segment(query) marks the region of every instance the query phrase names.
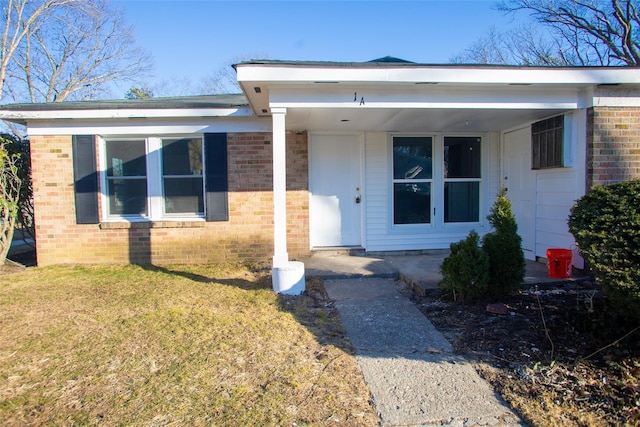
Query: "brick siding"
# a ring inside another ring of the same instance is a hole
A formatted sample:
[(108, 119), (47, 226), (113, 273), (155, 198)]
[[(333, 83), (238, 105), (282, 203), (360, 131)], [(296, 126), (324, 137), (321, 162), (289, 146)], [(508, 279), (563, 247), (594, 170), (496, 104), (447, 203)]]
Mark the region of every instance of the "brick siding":
[[(202, 222), (198, 221), (141, 223), (109, 222), (88, 225), (76, 224), (75, 213), (71, 136), (35, 136), (31, 138), (33, 186), (34, 191), (38, 265), (73, 263), (146, 263), (156, 264), (187, 263), (206, 263), (223, 261), (269, 259), (273, 253), (272, 156), (271, 133), (237, 133), (228, 135), (229, 197), (229, 222)], [(308, 196), (308, 150), (306, 133), (287, 133), (287, 184), (288, 250), (290, 257), (294, 259), (309, 254)]]
[(617, 182), (640, 179), (640, 107), (593, 107), (588, 110), (587, 123), (587, 189), (600, 185), (605, 185)]

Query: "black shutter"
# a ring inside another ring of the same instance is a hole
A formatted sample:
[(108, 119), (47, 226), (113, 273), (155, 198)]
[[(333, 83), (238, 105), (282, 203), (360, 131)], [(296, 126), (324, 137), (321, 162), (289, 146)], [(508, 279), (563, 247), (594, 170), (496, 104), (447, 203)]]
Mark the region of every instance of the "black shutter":
[(228, 221), (229, 217), (228, 210), (228, 187), (227, 146), (227, 137), (226, 133), (207, 133), (205, 136), (205, 167), (206, 221)]
[(72, 140), (74, 181), (76, 220), (77, 224), (97, 224), (99, 221), (98, 208), (98, 180), (96, 164), (95, 139), (95, 135), (73, 135)]

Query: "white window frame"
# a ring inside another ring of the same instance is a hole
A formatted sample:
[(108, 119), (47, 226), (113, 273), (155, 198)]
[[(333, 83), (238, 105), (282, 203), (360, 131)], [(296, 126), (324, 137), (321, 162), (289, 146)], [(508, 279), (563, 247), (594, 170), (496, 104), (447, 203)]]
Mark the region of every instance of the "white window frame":
[[(437, 154), (437, 135), (430, 133), (391, 133), (388, 138), (389, 156), (389, 173), (390, 183), (389, 196), (390, 214), (389, 219), (391, 230), (410, 233), (415, 232), (424, 232), (435, 227), (435, 218), (433, 210), (437, 201), (434, 190), (437, 183), (437, 162), (435, 161)], [(431, 179), (422, 179), (418, 180), (410, 179), (394, 179), (394, 162), (393, 141), (398, 137), (431, 138), (432, 150), (432, 175)], [(431, 183), (429, 222), (424, 223), (395, 224), (395, 205), (394, 201), (395, 195), (395, 184), (401, 184), (403, 183), (413, 183), (418, 184), (427, 183)]]
[[(485, 144), (486, 139), (483, 134), (479, 133), (463, 134), (453, 134), (447, 133), (441, 135), (441, 139), (439, 143), (440, 148), (439, 152), (441, 156), (439, 163), (442, 165), (441, 176), (442, 180), (439, 205), (442, 212), (440, 217), (442, 227), (466, 226), (471, 225), (478, 226), (482, 224), (483, 193), (485, 172), (485, 153), (486, 149)], [(480, 158), (480, 178), (448, 178), (444, 177), (444, 146), (446, 138), (476, 138), (480, 139), (480, 147), (481, 151)], [(478, 198), (478, 221), (466, 222), (447, 222), (445, 219), (445, 200), (444, 196), (445, 192), (444, 188), (445, 184), (451, 182), (478, 182), (479, 191)]]
[[(168, 134), (151, 136), (139, 135), (107, 135), (99, 137), (100, 151), (100, 179), (101, 189), (100, 193), (102, 217), (105, 222), (123, 222), (176, 221), (205, 221), (206, 215), (206, 203), (204, 203), (204, 214), (181, 213), (177, 214), (164, 214), (164, 205), (162, 159), (162, 139), (202, 138), (202, 149), (203, 169), (202, 173), (203, 187), (203, 200), (206, 200), (205, 187), (204, 183), (206, 174), (204, 158), (204, 134)], [(148, 215), (125, 215), (109, 214), (109, 197), (107, 189), (107, 158), (106, 149), (107, 141), (130, 140), (132, 139), (145, 140), (147, 180)]]
[[(388, 197), (388, 225), (390, 233), (397, 234), (429, 233), (447, 230), (452, 231), (456, 229), (473, 229), (484, 226), (486, 183), (487, 166), (489, 149), (487, 145), (489, 140), (487, 133), (483, 132), (458, 133), (440, 132), (421, 132), (417, 133), (388, 133), (388, 180), (389, 184)], [(431, 195), (431, 222), (423, 224), (395, 224), (394, 199), (394, 184), (400, 181), (393, 179), (393, 143), (394, 137), (431, 137), (433, 142), (432, 150), (433, 160), (432, 164), (433, 170), (432, 180), (426, 180), (432, 182)], [(444, 143), (445, 137), (473, 137), (480, 138), (481, 149), (480, 168), (480, 178), (444, 178)], [(479, 217), (477, 222), (445, 222), (444, 213), (444, 182), (473, 182), (479, 182)]]

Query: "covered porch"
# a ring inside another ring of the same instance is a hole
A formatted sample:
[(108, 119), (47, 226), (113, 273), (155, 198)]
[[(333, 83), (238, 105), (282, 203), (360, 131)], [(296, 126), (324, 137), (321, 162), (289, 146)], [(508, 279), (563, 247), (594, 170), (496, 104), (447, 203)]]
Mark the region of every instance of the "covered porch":
[[(327, 63), (274, 61), (250, 61), (236, 65), (238, 80), (255, 114), (272, 119), (274, 170), (274, 271), (297, 269), (295, 277), (304, 280), (304, 266), (290, 263), (287, 251), (285, 134), (289, 131), (307, 132), (309, 136), (310, 250), (331, 247), (357, 247), (369, 252), (381, 251), (446, 249), (451, 242), (460, 240), (473, 228), (481, 234), (488, 231), (485, 217), (500, 187), (508, 188), (523, 237), (523, 248), (528, 259), (535, 260), (551, 244), (568, 246), (572, 240), (558, 212), (568, 209), (564, 205), (552, 213), (548, 227), (556, 229), (546, 241), (536, 228), (538, 210), (536, 192), (538, 175), (531, 167), (530, 125), (534, 122), (556, 116), (564, 116), (564, 163), (558, 171), (567, 176), (546, 174), (547, 185), (563, 182), (562, 194), (552, 196), (556, 200), (574, 200), (585, 192), (585, 163), (586, 109), (593, 105), (593, 86), (637, 78), (629, 76), (629, 70), (531, 68), (427, 65), (402, 62)], [(397, 152), (420, 152), (422, 164), (398, 172)], [(459, 148), (477, 153), (453, 159), (446, 157)], [(451, 210), (468, 199), (473, 206), (461, 212)], [(416, 205), (422, 210), (420, 215), (399, 215)], [(400, 188), (408, 189), (409, 202), (402, 202)], [(451, 160), (461, 165), (451, 174)]]

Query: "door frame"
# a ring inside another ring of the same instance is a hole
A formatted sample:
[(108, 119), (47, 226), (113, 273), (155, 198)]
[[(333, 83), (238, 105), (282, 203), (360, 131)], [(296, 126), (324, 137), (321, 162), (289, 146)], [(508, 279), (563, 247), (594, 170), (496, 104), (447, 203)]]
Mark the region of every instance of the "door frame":
[(325, 248), (324, 246), (315, 246), (312, 237), (312, 230), (314, 217), (317, 213), (313, 213), (311, 197), (312, 199), (312, 178), (314, 175), (313, 142), (315, 136), (343, 136), (354, 137), (357, 145), (357, 157), (358, 177), (360, 184), (360, 190), (361, 200), (359, 212), (359, 245), (341, 246), (347, 248), (361, 248), (366, 249), (365, 218), (367, 199), (366, 194), (364, 168), (365, 168), (364, 153), (364, 132), (316, 131), (308, 133), (308, 151), (309, 203), (309, 240), (310, 250)]

